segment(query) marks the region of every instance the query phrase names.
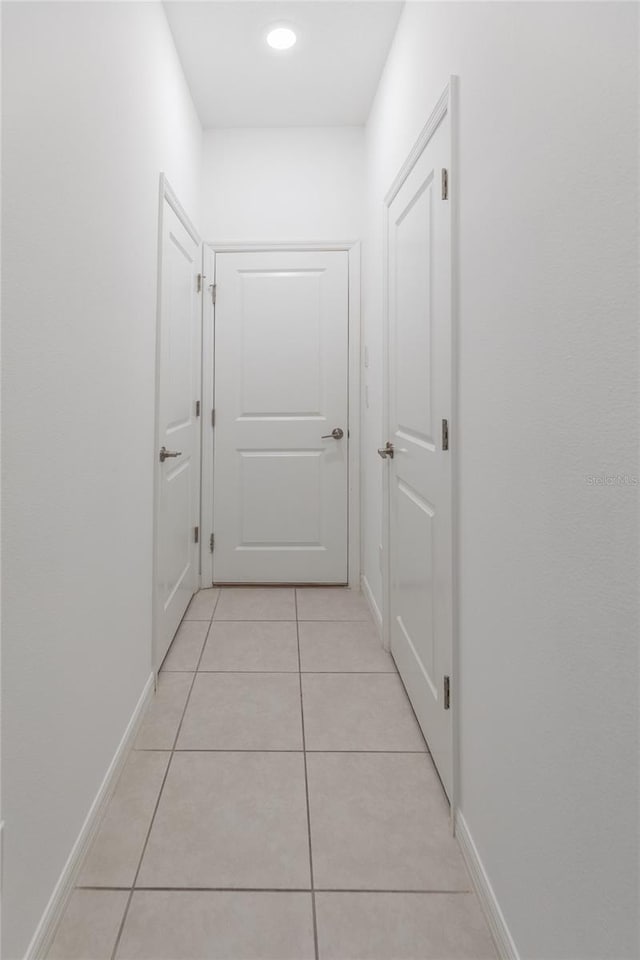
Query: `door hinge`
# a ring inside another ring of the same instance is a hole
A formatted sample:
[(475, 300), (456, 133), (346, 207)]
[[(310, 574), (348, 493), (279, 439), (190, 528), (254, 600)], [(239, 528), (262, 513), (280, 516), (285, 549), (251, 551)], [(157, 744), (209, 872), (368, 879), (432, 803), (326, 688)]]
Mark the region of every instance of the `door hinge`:
[(214, 284), (210, 284), (211, 296), (212, 302), (215, 306), (216, 302), (217, 294), (217, 283), (212, 283)]
[(214, 549), (215, 538), (213, 533), (211, 533), (209, 542), (210, 552), (213, 553)]
[(442, 419), (442, 450), (445, 451), (449, 449), (449, 427), (447, 419)]
[(449, 192), (449, 183), (448, 170), (443, 167), (441, 176), (442, 190), (442, 199), (447, 201)]
[(211, 423), (212, 427), (215, 427), (215, 409), (212, 409), (211, 414)]
[(445, 710), (450, 709), (450, 676), (444, 676), (444, 703), (443, 705)]
[(197, 544), (199, 541), (199, 528), (197, 525), (194, 529), (194, 542)]
[(195, 403), (195, 415), (196, 417), (200, 417), (201, 406), (201, 402), (202, 401), (198, 400)]
[(204, 275), (198, 272), (197, 277), (197, 291), (199, 294), (202, 290), (202, 282), (204, 278)]

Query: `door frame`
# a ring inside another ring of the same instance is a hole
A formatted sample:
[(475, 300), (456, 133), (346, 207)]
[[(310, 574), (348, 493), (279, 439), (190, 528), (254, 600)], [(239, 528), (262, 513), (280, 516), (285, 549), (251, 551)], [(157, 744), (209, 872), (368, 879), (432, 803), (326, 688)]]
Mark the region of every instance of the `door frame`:
[[(451, 362), (451, 416), (449, 431), (452, 441), (449, 452), (451, 457), (452, 583), (452, 660), (451, 685), (452, 758), (452, 778), (450, 804), (451, 831), (455, 832), (455, 816), (459, 795), (459, 689), (457, 681), (459, 674), (459, 540), (458, 531), (459, 497), (459, 442), (458, 416), (459, 394), (458, 359), (459, 293), (458, 230), (459, 217), (458, 164), (458, 78), (452, 74), (414, 144), (384, 197), (383, 218), (383, 412), (382, 420), (383, 443), (390, 437), (389, 390), (390, 365), (388, 349), (390, 334), (388, 287), (389, 252), (388, 237), (390, 206), (414, 168), (445, 116), (449, 115), (450, 155), (449, 184), (448, 200), (450, 204)], [(388, 651), (391, 647), (390, 594), (391, 573), (390, 566), (390, 493), (389, 470), (383, 469), (382, 542), (383, 546), (382, 581), (382, 616), (383, 644)]]
[[(157, 275), (155, 349), (155, 358), (154, 437), (153, 526), (152, 549), (152, 638), (151, 654), (152, 666), (156, 684), (158, 672), (161, 665), (158, 661), (157, 647), (158, 611), (157, 581), (158, 569), (158, 543), (160, 476), (160, 468), (157, 454), (160, 447), (160, 421), (159, 412), (161, 361), (161, 313), (162, 309), (164, 206), (166, 201), (197, 245), (203, 244), (199, 235), (163, 171), (159, 176)], [(198, 589), (201, 585), (201, 571), (195, 583)], [(200, 320), (202, 338), (202, 298)], [(200, 457), (202, 463), (202, 442), (200, 448)], [(202, 494), (200, 481), (200, 499)]]
[[(283, 252), (312, 252), (345, 251), (348, 255), (348, 431), (349, 442), (348, 463), (348, 586), (360, 590), (361, 549), (360, 445), (361, 441), (360, 416), (360, 360), (361, 326), (360, 282), (361, 260), (360, 241), (228, 241), (209, 241), (204, 244), (204, 273), (208, 275), (205, 290), (215, 281), (215, 257), (220, 253)], [(213, 530), (215, 492), (213, 488), (214, 450), (214, 432), (207, 403), (213, 408), (215, 395), (214, 372), (215, 328), (215, 307), (210, 296), (204, 296), (203, 350), (203, 432), (201, 448), (202, 452), (201, 559), (201, 583), (207, 586), (213, 584), (213, 556), (209, 547), (210, 534)]]

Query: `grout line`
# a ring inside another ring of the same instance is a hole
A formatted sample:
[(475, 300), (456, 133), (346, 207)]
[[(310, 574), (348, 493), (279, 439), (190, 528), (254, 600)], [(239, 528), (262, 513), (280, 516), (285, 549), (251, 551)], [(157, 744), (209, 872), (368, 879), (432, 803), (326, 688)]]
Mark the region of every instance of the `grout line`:
[[(312, 617), (304, 617), (297, 621), (295, 617), (234, 617), (224, 620), (220, 617), (214, 620), (212, 624), (221, 623), (370, 623), (374, 626), (373, 622), (368, 616), (361, 619), (348, 617), (346, 620), (316, 620)], [(207, 620), (190, 620), (184, 622), (193, 623), (207, 623)]]
[[(405, 889), (359, 888), (322, 888), (316, 887), (313, 891), (308, 887), (287, 888), (283, 887), (278, 888), (236, 887), (204, 887), (200, 886), (182, 887), (158, 886), (154, 887), (141, 885), (136, 887), (134, 892), (182, 892), (186, 893), (197, 892), (226, 893), (293, 893), (306, 894), (315, 893), (352, 894), (445, 895), (474, 895), (474, 891), (470, 888), (465, 890), (457, 889)], [(88, 890), (99, 892), (128, 892), (132, 888), (122, 887), (79, 886), (74, 889)]]
[[(221, 669), (205, 669), (199, 669), (199, 673), (226, 674), (276, 674), (293, 675), (297, 676), (301, 672), (305, 674), (334, 675), (356, 675), (361, 674), (368, 675), (381, 676), (396, 675), (396, 670), (301, 670), (273, 670)], [(184, 673), (189, 673), (193, 671), (181, 671), (163, 671), (163, 672)]]
[(300, 636), (298, 616), (298, 605), (297, 590), (294, 590), (294, 599), (296, 618), (296, 628), (299, 676), (300, 700), (302, 732), (303, 757), (304, 767), (308, 839), (311, 893), (313, 930), (314, 942), (315, 960), (319, 960), (319, 951), (316, 900), (314, 886), (313, 858), (311, 832), (309, 788), (308, 777), (303, 695), (301, 662), (300, 645)]
[(329, 755), (340, 754), (408, 755), (413, 756), (430, 756), (429, 752), (424, 750), (397, 750), (381, 749), (377, 750), (367, 749), (309, 749), (305, 750), (298, 748), (267, 749), (253, 748), (215, 748), (199, 747), (183, 748), (177, 747), (172, 751), (171, 747), (162, 748), (145, 748), (137, 749), (136, 752), (157, 752), (166, 753), (170, 752), (181, 753), (193, 752), (198, 753), (256, 753), (277, 754), (300, 753)]
[(208, 629), (204, 638), (195, 671), (194, 670), (189, 690), (170, 754), (169, 759), (153, 811), (134, 877), (125, 908), (111, 955), (111, 960), (115, 960), (119, 945), (125, 925), (138, 878), (160, 802), (175, 753), (177, 741), (181, 730), (185, 714), (188, 706), (200, 663), (205, 649), (216, 607), (220, 597), (220, 592), (215, 601)]

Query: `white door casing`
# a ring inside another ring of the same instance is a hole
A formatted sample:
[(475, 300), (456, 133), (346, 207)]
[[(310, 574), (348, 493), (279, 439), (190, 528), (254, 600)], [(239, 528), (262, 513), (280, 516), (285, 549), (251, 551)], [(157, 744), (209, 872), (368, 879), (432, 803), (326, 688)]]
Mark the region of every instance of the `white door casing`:
[[(213, 568), (216, 583), (346, 583), (348, 579), (348, 479), (349, 457), (348, 410), (349, 383), (348, 316), (349, 295), (347, 251), (270, 251), (223, 253), (216, 255), (214, 523), (215, 537)], [(335, 429), (343, 433), (339, 440), (327, 435)]]
[(388, 458), (388, 620), (390, 647), (449, 798), (453, 794), (453, 735), (452, 716), (445, 690), (452, 673), (453, 638), (452, 466), (447, 439), (452, 417), (451, 205), (450, 201), (451, 133), (447, 96), (437, 110), (387, 198), (387, 246), (386, 269), (388, 325), (387, 435), (394, 449), (394, 458)]
[[(201, 357), (201, 299), (199, 277), (202, 258), (200, 241), (174, 195), (163, 178), (161, 194), (161, 235), (158, 318), (156, 422), (156, 495), (154, 581), (154, 670), (159, 668), (190, 600), (199, 585), (199, 548), (196, 542), (196, 528), (199, 524), (200, 496), (200, 426), (196, 404), (200, 401)], [(170, 454), (179, 454), (161, 459), (162, 447)]]

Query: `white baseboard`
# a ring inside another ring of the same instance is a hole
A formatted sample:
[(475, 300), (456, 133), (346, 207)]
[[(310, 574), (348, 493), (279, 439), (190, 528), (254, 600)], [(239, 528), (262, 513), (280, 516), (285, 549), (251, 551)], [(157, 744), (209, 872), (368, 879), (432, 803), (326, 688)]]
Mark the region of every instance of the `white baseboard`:
[(134, 742), (148, 702), (154, 690), (154, 676), (152, 673), (147, 680), (124, 734), (102, 782), (38, 925), (23, 960), (41, 960), (46, 956), (74, 885), (85, 855), (94, 837), (106, 807), (113, 793), (120, 773)]
[(366, 576), (363, 574), (361, 577), (361, 589), (370, 609), (371, 614), (379, 634), (382, 643), (383, 638), (383, 622), (381, 612), (377, 604)]
[(457, 811), (455, 819), (455, 832), (475, 890), (497, 948), (500, 960), (520, 960), (520, 957), (495, 894), (465, 820), (461, 813)]

